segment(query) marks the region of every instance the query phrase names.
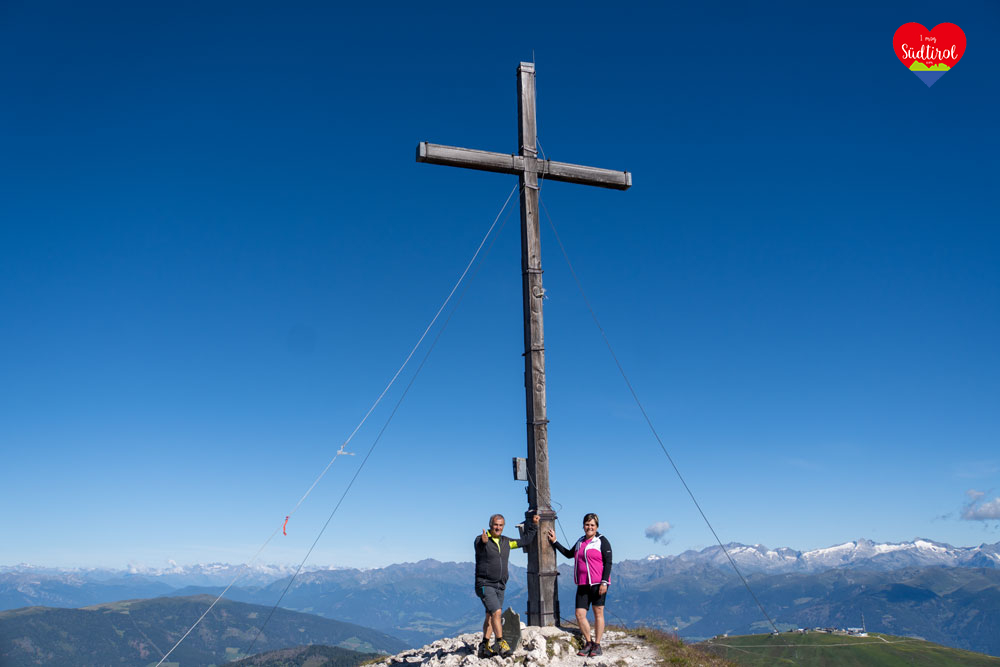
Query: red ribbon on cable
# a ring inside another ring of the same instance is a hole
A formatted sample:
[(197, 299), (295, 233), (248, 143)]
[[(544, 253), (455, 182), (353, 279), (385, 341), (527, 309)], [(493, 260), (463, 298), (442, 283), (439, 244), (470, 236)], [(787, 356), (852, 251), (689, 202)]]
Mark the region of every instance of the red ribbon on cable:
[(290, 517), (291, 516), (286, 516), (285, 521), (283, 527), (283, 535), (287, 535), (286, 529), (288, 521)]

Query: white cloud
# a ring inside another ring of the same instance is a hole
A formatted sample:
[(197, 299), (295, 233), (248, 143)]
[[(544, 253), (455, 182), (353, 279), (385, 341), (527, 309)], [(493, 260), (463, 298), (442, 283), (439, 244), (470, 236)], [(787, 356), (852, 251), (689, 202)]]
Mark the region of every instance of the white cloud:
[(970, 499), (963, 509), (961, 517), (965, 520), (992, 521), (1000, 521), (1000, 497), (997, 497), (992, 500), (984, 501), (985, 492), (970, 489), (967, 493)]
[(666, 535), (671, 529), (672, 527), (670, 523), (666, 521), (662, 521), (653, 524), (646, 528), (645, 532), (645, 536), (651, 539), (655, 542), (666, 544), (667, 540), (664, 539)]

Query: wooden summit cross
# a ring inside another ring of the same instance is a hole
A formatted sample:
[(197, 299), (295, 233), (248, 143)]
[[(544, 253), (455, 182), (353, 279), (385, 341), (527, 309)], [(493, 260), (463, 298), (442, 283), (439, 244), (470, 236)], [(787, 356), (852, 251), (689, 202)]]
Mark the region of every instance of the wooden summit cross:
[(520, 196), (527, 430), (527, 462), (529, 474), (527, 521), (535, 511), (540, 515), (539, 531), (535, 542), (528, 547), (528, 626), (550, 626), (559, 624), (556, 555), (545, 536), (547, 530), (554, 527), (556, 516), (551, 507), (549, 484), (542, 301), (543, 295), (538, 216), (539, 178), (624, 190), (631, 186), (631, 174), (626, 171), (615, 171), (538, 159), (536, 146), (535, 75), (534, 63), (521, 62), (517, 71), (520, 154), (506, 154), (439, 145), (422, 142), (418, 145), (416, 161), (519, 175)]

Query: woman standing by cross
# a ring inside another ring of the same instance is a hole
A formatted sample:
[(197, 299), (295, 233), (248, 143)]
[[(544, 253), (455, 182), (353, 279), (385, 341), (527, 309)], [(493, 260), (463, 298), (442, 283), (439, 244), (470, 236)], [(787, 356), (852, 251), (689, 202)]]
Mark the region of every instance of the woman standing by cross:
[[(595, 513), (589, 513), (584, 516), (583, 523), (584, 534), (570, 550), (559, 544), (552, 529), (548, 529), (548, 538), (555, 548), (568, 558), (574, 558), (574, 580), (577, 585), (576, 602), (576, 619), (583, 635), (585, 643), (578, 655), (591, 657), (603, 655), (600, 644), (604, 630), (604, 609), (612, 565), (612, 553), (610, 542), (598, 532), (599, 518)], [(591, 641), (591, 630), (587, 620), (587, 609), (593, 604), (594, 616), (594, 633)]]

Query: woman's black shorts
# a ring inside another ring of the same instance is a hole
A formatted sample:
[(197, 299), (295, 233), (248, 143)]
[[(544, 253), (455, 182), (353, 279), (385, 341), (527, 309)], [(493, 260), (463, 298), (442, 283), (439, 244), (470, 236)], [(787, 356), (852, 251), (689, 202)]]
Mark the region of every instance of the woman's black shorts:
[(606, 599), (606, 594), (600, 594), (600, 585), (579, 585), (577, 589), (575, 605), (576, 609), (589, 609), (590, 605), (599, 606), (604, 607)]

